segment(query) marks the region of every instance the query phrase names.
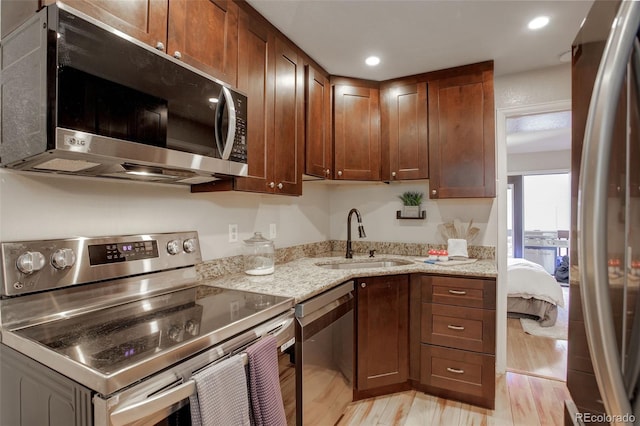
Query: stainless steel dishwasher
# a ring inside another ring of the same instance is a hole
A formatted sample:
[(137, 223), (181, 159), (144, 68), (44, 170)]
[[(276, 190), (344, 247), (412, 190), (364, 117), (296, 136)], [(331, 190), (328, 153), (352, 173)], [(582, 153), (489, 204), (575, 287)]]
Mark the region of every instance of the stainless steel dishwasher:
[(297, 320), (296, 331), (296, 397), (297, 405), (296, 416), (298, 425), (332, 425), (336, 423), (353, 397), (354, 311), (354, 281), (349, 281), (296, 306), (295, 315)]

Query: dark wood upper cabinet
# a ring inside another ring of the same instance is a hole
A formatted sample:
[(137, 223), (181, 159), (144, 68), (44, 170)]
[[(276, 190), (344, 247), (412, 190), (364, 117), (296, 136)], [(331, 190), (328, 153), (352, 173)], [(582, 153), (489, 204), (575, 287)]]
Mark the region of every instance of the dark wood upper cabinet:
[(248, 100), (248, 176), (235, 179), (234, 190), (293, 195), (302, 195), (302, 179), (304, 140), (304, 69), (297, 51), (270, 31), (257, 19), (241, 11), (239, 27), (239, 45), (238, 88), (247, 94)]
[(261, 24), (258, 20), (241, 10), (239, 16), (238, 44), (239, 48), (238, 65), (238, 89), (245, 93), (250, 100), (247, 104), (248, 124), (247, 128), (248, 166), (248, 177), (235, 178), (234, 189), (245, 191), (268, 192), (268, 187), (271, 170), (267, 153), (273, 151), (273, 129), (272, 110), (269, 106), (274, 98), (274, 75), (272, 59), (275, 41), (275, 37), (269, 31), (266, 25)]
[(495, 175), (495, 148), (493, 78), (492, 62), (490, 69), (483, 69), (461, 75), (429, 81), (428, 93), (429, 101), (429, 162), (430, 198), (495, 197), (496, 190)]
[(333, 151), (331, 135), (331, 94), (329, 80), (311, 65), (306, 65), (305, 86), (305, 121), (306, 126), (305, 151), (305, 174), (329, 179), (332, 175), (333, 161)]
[(302, 195), (302, 173), (304, 165), (304, 68), (298, 51), (276, 36), (275, 45), (275, 72), (274, 77), (275, 85), (273, 106), (274, 132), (274, 148), (271, 160), (273, 171), (274, 192), (279, 194)]
[[(230, 0), (169, 0), (167, 53), (227, 83), (235, 86), (238, 60), (238, 7), (236, 3)], [(137, 3), (120, 1), (119, 3)]]
[(402, 384), (408, 382), (409, 368), (408, 346), (409, 326), (409, 279), (407, 275), (361, 278), (356, 281), (357, 291), (356, 324), (357, 324), (356, 387), (359, 392), (381, 387)]
[(378, 87), (366, 87), (358, 86), (359, 80), (353, 80), (353, 84), (342, 82), (333, 86), (333, 128), (334, 150), (334, 178), (342, 180), (369, 180), (376, 181), (380, 180), (380, 144), (379, 91)]
[[(167, 28), (168, 6), (169, 0), (143, 0), (133, 1), (111, 0), (59, 0), (62, 2), (130, 36), (154, 47), (162, 46), (163, 50), (167, 42)], [(46, 5), (55, 3), (55, 0), (47, 0), (42, 3)]]
[(421, 82), (398, 87), (392, 86), (381, 88), (381, 129), (382, 151), (381, 160), (382, 180), (396, 180), (427, 179), (429, 175), (429, 160), (428, 145), (429, 141), (428, 126), (427, 82)]

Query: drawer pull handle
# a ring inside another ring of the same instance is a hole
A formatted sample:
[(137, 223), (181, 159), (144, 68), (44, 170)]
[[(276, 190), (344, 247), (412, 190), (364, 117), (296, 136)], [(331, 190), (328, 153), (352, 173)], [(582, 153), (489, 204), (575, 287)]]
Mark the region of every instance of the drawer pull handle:
[(450, 329), (459, 331), (463, 331), (465, 328), (464, 326), (450, 325), (446, 326)]
[(448, 290), (450, 294), (459, 295), (466, 295), (466, 291), (454, 290), (450, 290), (452, 289)]
[(458, 374), (464, 374), (464, 370), (460, 369), (456, 369), (448, 367), (447, 366), (447, 371), (451, 373)]

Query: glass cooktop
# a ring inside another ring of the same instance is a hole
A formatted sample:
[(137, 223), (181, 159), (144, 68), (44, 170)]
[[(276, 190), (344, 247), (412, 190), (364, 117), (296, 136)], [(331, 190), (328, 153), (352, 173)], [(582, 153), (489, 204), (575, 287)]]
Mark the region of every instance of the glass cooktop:
[(108, 375), (137, 362), (141, 362), (157, 354), (167, 352), (201, 339), (206, 339), (208, 343), (222, 341), (257, 325), (264, 321), (285, 311), (293, 305), (292, 298), (273, 296), (207, 286), (197, 286), (105, 309), (75, 317), (38, 325), (14, 331), (18, 335), (37, 342), (64, 356)]

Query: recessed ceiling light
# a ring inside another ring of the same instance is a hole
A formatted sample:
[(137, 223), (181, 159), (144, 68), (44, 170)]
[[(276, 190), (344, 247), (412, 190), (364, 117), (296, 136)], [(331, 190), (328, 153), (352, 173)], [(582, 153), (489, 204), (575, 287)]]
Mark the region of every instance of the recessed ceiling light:
[(540, 29), (546, 26), (549, 22), (549, 17), (545, 16), (540, 16), (533, 19), (529, 22), (528, 27), (529, 29), (534, 30)]
[(217, 98), (212, 98), (214, 97), (210, 98), (207, 100), (211, 103), (218, 103), (219, 101), (219, 99)]
[(367, 58), (366, 57), (365, 63), (370, 66), (375, 66), (379, 64), (380, 62), (380, 58), (376, 56), (371, 56)]

